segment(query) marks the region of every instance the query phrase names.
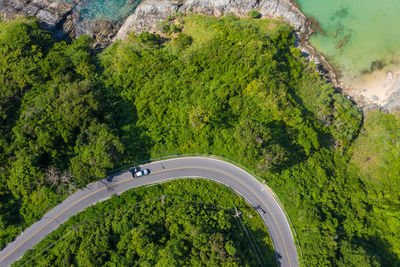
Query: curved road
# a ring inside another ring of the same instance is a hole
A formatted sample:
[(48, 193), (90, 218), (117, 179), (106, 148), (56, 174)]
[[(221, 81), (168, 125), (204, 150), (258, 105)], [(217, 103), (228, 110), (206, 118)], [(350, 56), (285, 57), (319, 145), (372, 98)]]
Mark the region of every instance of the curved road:
[(133, 178), (130, 172), (125, 172), (91, 184), (73, 194), (44, 215), (42, 219), (38, 221), (28, 228), (11, 243), (6, 246), (0, 253), (0, 266), (8, 266), (19, 258), (47, 235), (71, 217), (89, 206), (106, 199), (114, 194), (119, 194), (127, 190), (141, 186), (157, 183), (179, 178), (206, 178), (224, 184), (235, 191), (247, 200), (259, 213), (269, 230), (274, 245), (279, 265), (292, 267), (299, 266), (297, 252), (291, 229), (286, 218), (271, 189), (261, 183), (255, 178), (241, 168), (221, 160), (202, 157), (184, 157), (153, 162), (141, 166), (142, 169), (147, 168), (151, 171), (150, 175), (139, 178)]

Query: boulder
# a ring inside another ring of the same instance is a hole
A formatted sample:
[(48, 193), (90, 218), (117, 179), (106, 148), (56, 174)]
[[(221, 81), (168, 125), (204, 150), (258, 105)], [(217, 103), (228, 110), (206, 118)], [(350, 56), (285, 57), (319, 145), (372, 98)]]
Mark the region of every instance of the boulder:
[(45, 29), (54, 30), (64, 19), (72, 10), (75, 4), (61, 3), (63, 2), (56, 2), (49, 0), (0, 0), (0, 16), (4, 19), (11, 19), (17, 15), (24, 15), (36, 16), (40, 20), (42, 24)]
[(400, 79), (398, 79), (391, 87), (391, 93), (388, 98), (385, 105), (384, 104), (383, 108), (389, 111), (390, 112), (394, 112), (400, 110)]
[(101, 49), (109, 45), (117, 33), (120, 27), (120, 23), (112, 20), (101, 19), (103, 20), (88, 20), (84, 21), (78, 26), (77, 31), (77, 35), (87, 34), (92, 37), (96, 42), (92, 45), (96, 48)]

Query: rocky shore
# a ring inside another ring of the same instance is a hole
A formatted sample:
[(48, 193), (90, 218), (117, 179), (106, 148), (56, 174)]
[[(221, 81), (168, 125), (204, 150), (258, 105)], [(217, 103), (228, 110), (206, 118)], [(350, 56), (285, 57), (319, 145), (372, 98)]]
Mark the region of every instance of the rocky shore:
[(375, 71), (351, 82), (345, 82), (347, 86), (343, 86), (343, 93), (350, 96), (354, 99), (358, 106), (365, 111), (380, 109), (384, 112), (388, 112), (392, 113), (400, 109), (400, 66), (392, 64), (381, 70)]
[(0, 0), (0, 15), (4, 20), (13, 19), (17, 15), (31, 16), (35, 16), (41, 21), (43, 26), (45, 29), (54, 30), (61, 23), (62, 23), (71, 12), (75, 4), (70, 4), (58, 2), (54, 2), (49, 0), (43, 0), (39, 1), (31, 0)]
[(337, 88), (339, 86), (335, 73), (327, 60), (307, 42), (312, 33), (311, 26), (307, 18), (299, 9), (293, 0), (143, 0), (132, 14), (123, 21), (104, 20), (88, 20), (78, 23), (80, 17), (78, 5), (84, 0), (77, 0), (73, 3), (67, 3), (51, 0), (0, 0), (0, 16), (4, 19), (11, 19), (17, 15), (29, 15), (37, 17), (41, 22), (44, 28), (51, 30), (57, 38), (75, 38), (83, 34), (87, 34), (96, 40), (94, 47), (103, 48), (118, 39), (124, 39), (129, 32), (139, 33), (144, 30), (156, 32), (156, 24), (175, 12), (191, 12), (209, 15), (220, 16), (226, 14), (232, 14), (241, 17), (247, 16), (248, 12), (253, 9), (258, 10), (263, 17), (282, 19), (293, 26), (297, 34), (300, 47), (306, 56), (321, 66), (321, 70)]
[(255, 9), (259, 11), (263, 17), (281, 18), (288, 23), (294, 26), (295, 30), (300, 33), (306, 35), (310, 33), (310, 28), (307, 22), (307, 19), (293, 3), (289, 0), (172, 0), (143, 0), (137, 7), (134, 13), (122, 21), (102, 20), (89, 20), (79, 21), (80, 17), (78, 5), (88, 0), (76, 0), (72, 3), (66, 3), (61, 0), (0, 0), (0, 17), (4, 19), (11, 19), (17, 15), (28, 15), (37, 17), (41, 22), (44, 28), (53, 31), (57, 36), (74, 38), (83, 34), (87, 34), (95, 38), (99, 45), (104, 46), (108, 46), (113, 40), (124, 38), (128, 32), (132, 32), (138, 33), (144, 30), (153, 31), (157, 22), (165, 19), (174, 12), (180, 11), (184, 13), (191, 12), (217, 16), (225, 14), (232, 14), (242, 17), (246, 16), (250, 10)]
[(0, 18), (4, 20), (9, 20), (14, 18), (17, 16), (34, 16), (38, 18), (44, 28), (51, 31), (57, 39), (72, 39), (84, 34), (91, 36), (95, 41), (94, 48), (103, 48), (109, 45), (121, 26), (122, 22), (109, 20), (89, 20), (78, 23), (80, 17), (79, 10), (76, 8), (80, 1), (81, 0), (77, 0), (73, 3), (66, 3), (61, 1), (47, 0), (0, 0)]
[(258, 10), (263, 17), (281, 18), (293, 26), (299, 32), (306, 33), (309, 29), (305, 26), (307, 19), (290, 0), (265, 0), (261, 1), (257, 0), (172, 0), (145, 0), (139, 4), (134, 13), (128, 17), (124, 24), (121, 28), (117, 35), (116, 39), (123, 39), (127, 33), (132, 32), (138, 33), (144, 30), (151, 31), (156, 31), (155, 26), (157, 22), (166, 18), (175, 12), (179, 12), (186, 13), (190, 12), (215, 16), (221, 16), (225, 14), (232, 14), (239, 17), (247, 17), (248, 12), (253, 9)]
[(325, 74), (328, 80), (333, 83), (335, 87), (339, 88), (339, 83), (334, 70), (323, 55), (319, 53), (310, 45), (308, 41), (312, 33), (311, 25), (308, 19), (299, 9), (294, 0), (197, 0), (145, 0), (139, 4), (134, 13), (128, 17), (114, 39), (123, 39), (131, 32), (139, 33), (144, 30), (152, 32), (157, 32), (156, 28), (157, 22), (165, 19), (175, 12), (181, 12), (185, 13), (190, 12), (209, 15), (218, 16), (226, 14), (232, 14), (239, 17), (247, 17), (248, 12), (254, 9), (258, 11), (262, 17), (269, 18), (283, 19), (286, 22), (294, 27), (298, 38), (298, 43), (305, 56), (317, 63), (321, 72)]
[[(363, 94), (350, 89), (340, 82), (333, 68), (325, 57), (309, 44), (309, 39), (312, 33), (311, 23), (298, 7), (294, 0), (142, 0), (133, 13), (121, 21), (108, 20), (104, 19), (98, 20), (88, 20), (80, 21), (80, 15), (78, 5), (87, 0), (76, 0), (72, 3), (50, 0), (0, 0), (0, 19), (11, 19), (18, 15), (29, 15), (37, 17), (41, 22), (44, 28), (51, 30), (57, 38), (62, 39), (75, 38), (83, 34), (87, 34), (95, 40), (94, 47), (100, 49), (110, 45), (113, 41), (125, 38), (130, 32), (139, 33), (144, 30), (156, 32), (156, 26), (158, 22), (165, 19), (175, 12), (186, 13), (190, 12), (216, 16), (221, 16), (225, 14), (231, 14), (241, 17), (246, 17), (249, 11), (254, 9), (258, 11), (262, 17), (281, 19), (293, 26), (296, 33), (299, 46), (305, 56), (316, 63), (321, 73), (326, 77), (327, 81), (332, 82), (336, 89), (354, 98), (358, 105), (365, 110), (380, 108), (384, 107), (365, 97), (358, 97)], [(396, 97), (400, 94), (400, 90), (390, 90), (395, 95), (390, 98), (390, 103), (386, 105), (390, 112), (400, 105), (400, 99)]]

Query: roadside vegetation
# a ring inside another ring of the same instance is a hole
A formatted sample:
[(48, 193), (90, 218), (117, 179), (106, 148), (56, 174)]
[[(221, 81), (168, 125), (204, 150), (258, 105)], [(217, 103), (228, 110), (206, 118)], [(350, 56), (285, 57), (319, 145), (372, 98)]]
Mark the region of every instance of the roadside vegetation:
[[(276, 266), (275, 254), (267, 229), (256, 211), (230, 189), (215, 183), (203, 180), (187, 179), (131, 190), (110, 200), (91, 207), (73, 217), (24, 255), (14, 266), (207, 266)], [(241, 217), (235, 217), (237, 210)]]
[[(376, 266), (400, 265), (399, 237), (393, 225), (398, 225), (398, 191), (394, 185), (399, 178), (398, 167), (398, 119), (393, 115), (375, 113), (367, 116), (365, 129), (361, 128), (361, 113), (353, 104), (319, 76), (313, 63), (306, 62), (294, 45), (295, 39), (290, 27), (279, 21), (260, 19), (240, 19), (229, 16), (220, 19), (196, 15), (178, 15), (167, 20), (163, 37), (145, 32), (116, 43), (98, 55), (92, 55), (89, 37), (81, 37), (69, 44), (53, 42), (49, 34), (39, 29), (35, 20), (22, 20), (0, 23), (0, 115), (1, 124), (0, 241), (3, 246), (75, 188), (106, 176), (107, 170), (153, 157), (184, 153), (201, 153), (225, 156), (253, 170), (276, 191), (281, 198), (292, 220), (299, 239), (303, 255), (300, 260), (306, 266)], [(371, 153), (371, 160), (362, 157), (362, 153)], [(377, 151), (373, 144), (385, 144)], [(375, 131), (374, 123), (378, 124), (381, 130)], [(369, 150), (363, 146), (366, 142), (371, 144)], [(389, 173), (378, 171), (378, 166)]]

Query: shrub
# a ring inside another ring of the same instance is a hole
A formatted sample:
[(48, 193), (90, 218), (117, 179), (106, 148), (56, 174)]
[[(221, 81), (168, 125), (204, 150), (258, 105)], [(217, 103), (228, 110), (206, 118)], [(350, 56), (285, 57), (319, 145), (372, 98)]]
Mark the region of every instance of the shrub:
[(179, 36), (174, 39), (174, 43), (178, 49), (182, 50), (188, 47), (192, 44), (193, 40), (193, 38), (186, 34), (180, 33), (177, 35)]
[(169, 33), (177, 33), (181, 31), (181, 26), (176, 24), (171, 24), (170, 28)]
[(170, 29), (170, 25), (165, 21), (161, 21), (157, 23), (156, 26), (157, 30), (161, 31), (163, 33), (169, 33)]
[(140, 33), (138, 37), (138, 41), (144, 44), (146, 44), (150, 46), (156, 46), (160, 44), (160, 35), (156, 34), (152, 34), (146, 31), (145, 31), (141, 33)]
[(257, 19), (261, 17), (261, 15), (257, 10), (253, 9), (254, 10), (251, 10), (248, 14), (249, 17), (255, 19)]

